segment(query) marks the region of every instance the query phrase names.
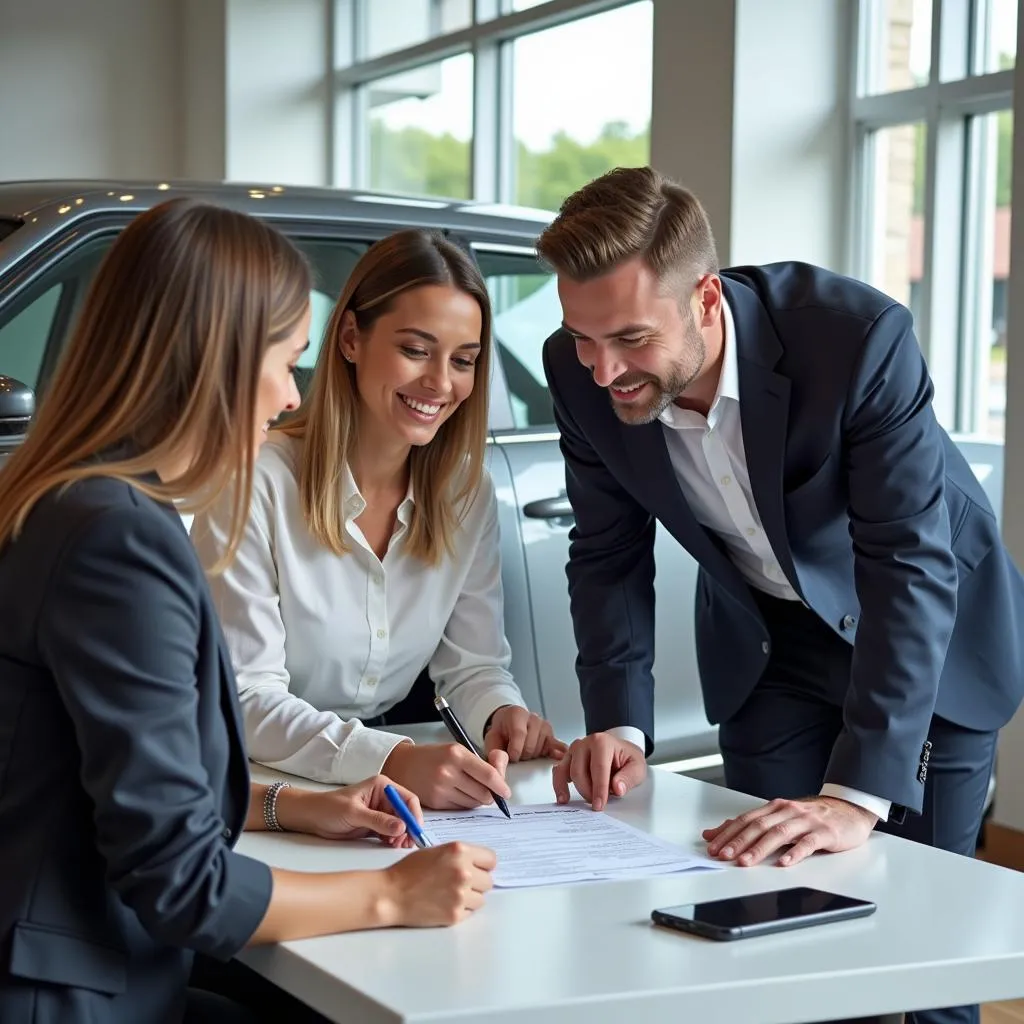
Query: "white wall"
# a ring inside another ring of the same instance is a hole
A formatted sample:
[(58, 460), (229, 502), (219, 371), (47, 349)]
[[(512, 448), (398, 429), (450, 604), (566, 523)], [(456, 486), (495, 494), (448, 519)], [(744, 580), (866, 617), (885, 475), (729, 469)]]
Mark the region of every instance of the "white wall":
[(182, 0), (181, 102), (183, 106), (182, 128), (181, 175), (185, 178), (216, 181), (224, 178), (226, 173), (227, 125), (226, 119), (228, 0)]
[(732, 179), (734, 184), (730, 262), (746, 264), (798, 259), (845, 271), (849, 123), (845, 111), (850, 76), (848, 55), (853, 4), (841, 0), (737, 0)]
[(707, 210), (723, 264), (729, 263), (734, 222), (732, 167), (734, 122), (733, 95), (737, 0), (654, 0), (651, 141), (651, 165), (694, 192)]
[(652, 164), (696, 192), (709, 213), (723, 265), (799, 258), (840, 270), (846, 270), (846, 177), (849, 164), (848, 122), (844, 108), (849, 79), (848, 48), (852, 5), (846, 0), (702, 0), (654, 0)]
[(0, 180), (39, 177), (99, 177), (150, 178), (177, 175), (180, 170), (181, 113), (178, 97), (181, 46), (177, 0), (0, 0)]
[(328, 0), (228, 0), (227, 77), (227, 131), (226, 176), (233, 180), (321, 186), (328, 182), (328, 105), (325, 93), (328, 52)]
[(325, 185), (329, 174), (326, 88), (328, 0), (77, 0), (0, 0), (0, 180), (43, 177), (235, 179)]

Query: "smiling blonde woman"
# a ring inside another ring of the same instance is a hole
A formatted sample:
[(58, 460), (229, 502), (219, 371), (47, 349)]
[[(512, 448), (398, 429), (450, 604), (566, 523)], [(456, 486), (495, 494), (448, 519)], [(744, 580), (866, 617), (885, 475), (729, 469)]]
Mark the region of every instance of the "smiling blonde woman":
[[(212, 584), (237, 674), (250, 757), (268, 765), (323, 782), (350, 782), (384, 771), (434, 808), (476, 806), (510, 794), (503, 773), (509, 760), (561, 755), (565, 748), (542, 718), (529, 712), (509, 672), (511, 654), (504, 631), (496, 496), (484, 466), (492, 315), (485, 285), (472, 259), (439, 234), (404, 230), (373, 245), (356, 265), (328, 324), (307, 404), (294, 420), (272, 432), (256, 466), (252, 509), (234, 564)], [(415, 744), (384, 727), (403, 718), (401, 707), (424, 668), (487, 756), (486, 762), (456, 744)], [(216, 564), (227, 541), (227, 507), (197, 518), (192, 535), (204, 564)]]

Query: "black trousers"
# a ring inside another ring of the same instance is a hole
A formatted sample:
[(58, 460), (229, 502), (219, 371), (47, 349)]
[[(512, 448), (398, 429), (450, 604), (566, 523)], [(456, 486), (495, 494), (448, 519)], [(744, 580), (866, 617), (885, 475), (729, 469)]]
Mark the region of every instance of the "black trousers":
[(417, 678), (410, 692), (394, 706), (384, 713), (369, 719), (361, 719), (364, 727), (386, 729), (390, 726), (424, 723), (440, 722), (440, 717), (433, 703), (435, 695), (435, 686), (426, 669)]
[(188, 990), (183, 1024), (327, 1024), (327, 1019), (234, 958), (226, 963), (198, 954), (194, 959)]
[[(719, 737), (727, 787), (767, 800), (778, 798), (794, 799), (819, 793), (833, 744), (843, 726), (841, 702), (850, 678), (852, 647), (800, 602), (779, 600), (754, 591), (772, 640), (772, 652), (765, 673), (735, 717), (720, 725)], [(997, 732), (973, 732), (935, 715), (928, 732), (932, 745), (921, 815), (907, 813), (904, 824), (878, 823), (878, 830), (965, 856), (974, 856), (996, 749)], [(978, 1024), (980, 1013), (976, 1005), (925, 1010), (907, 1014), (907, 1024)]]

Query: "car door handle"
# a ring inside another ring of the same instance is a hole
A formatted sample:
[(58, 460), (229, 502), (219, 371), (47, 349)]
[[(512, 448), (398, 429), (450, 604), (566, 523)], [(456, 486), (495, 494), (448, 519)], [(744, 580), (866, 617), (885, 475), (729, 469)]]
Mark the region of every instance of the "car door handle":
[(524, 515), (530, 518), (540, 519), (569, 518), (573, 517), (573, 510), (569, 500), (565, 495), (532, 501), (526, 504), (523, 508)]

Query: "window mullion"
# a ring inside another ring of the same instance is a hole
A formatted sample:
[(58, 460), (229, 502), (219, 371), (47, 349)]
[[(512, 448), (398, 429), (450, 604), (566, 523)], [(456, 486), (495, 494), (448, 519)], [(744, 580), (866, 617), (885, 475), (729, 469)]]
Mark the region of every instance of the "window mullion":
[(498, 198), (500, 202), (514, 203), (516, 199), (518, 166), (514, 119), (514, 42), (505, 40), (498, 44), (498, 104), (496, 145), (498, 156)]
[[(502, 128), (500, 113), (501, 74), (499, 41), (492, 38), (478, 38), (472, 48), (474, 63), (473, 131), (471, 147), (471, 194), (474, 199), (492, 202), (501, 200), (501, 162), (500, 141)], [(498, 18), (504, 12), (500, 0), (472, 0), (473, 27)]]
[(969, 62), (973, 0), (933, 0), (932, 53), (932, 83), (962, 80), (968, 76), (970, 68)]
[(934, 408), (939, 421), (950, 430), (958, 425), (958, 375), (960, 356), (961, 291), (963, 260), (963, 208), (966, 135), (964, 119), (935, 105), (928, 120), (926, 152), (925, 198), (923, 216), (922, 317), (920, 335), (935, 388)]
[(494, 42), (478, 43), (473, 48), (474, 65), (473, 72), (474, 91), (473, 100), (473, 129), (471, 151), (471, 164), (472, 198), (493, 203), (499, 199), (499, 180), (500, 176), (498, 144), (500, 126), (499, 109), (500, 73), (499, 63), (500, 57), (498, 44)]
[(853, 276), (866, 279), (870, 276), (873, 213), (877, 207), (874, 185), (874, 141), (872, 133), (862, 126), (856, 125), (852, 150), (854, 154), (854, 173), (852, 183), (854, 201), (851, 205), (852, 217), (850, 236), (852, 240), (850, 258), (850, 271)]
[(979, 116), (970, 121), (968, 169), (965, 188), (963, 249), (964, 257), (962, 292), (965, 300), (960, 323), (961, 350), (960, 369), (960, 429), (972, 432), (985, 432), (988, 404), (985, 390), (989, 387), (991, 346), (983, 334), (992, 323), (992, 294), (994, 239), (994, 218), (988, 213), (996, 207), (996, 181), (995, 164), (997, 157), (995, 123), (987, 116)]
[(364, 124), (358, 116), (358, 99), (355, 88), (342, 86), (339, 81), (339, 70), (350, 66), (358, 59), (359, 51), (356, 41), (360, 34), (359, 29), (362, 0), (334, 0), (329, 30), (331, 35), (329, 80), (331, 96), (328, 105), (328, 153), (329, 173), (328, 184), (334, 187), (352, 187), (360, 183), (360, 155), (365, 149), (363, 130)]

